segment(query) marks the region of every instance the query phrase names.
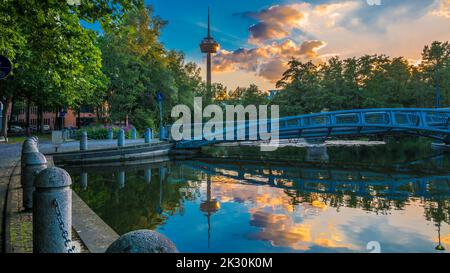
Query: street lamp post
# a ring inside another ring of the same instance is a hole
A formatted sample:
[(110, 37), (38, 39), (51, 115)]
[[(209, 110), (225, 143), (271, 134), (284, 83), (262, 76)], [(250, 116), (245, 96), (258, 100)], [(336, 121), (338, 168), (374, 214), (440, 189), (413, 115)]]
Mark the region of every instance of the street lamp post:
[(158, 91), (156, 96), (159, 107), (160, 113), (160, 122), (159, 135), (160, 141), (164, 139), (164, 134), (163, 117), (163, 102), (162, 104), (163, 98), (163, 94), (159, 91)]
[(0, 100), (0, 131), (1, 133), (3, 126), (2, 128), (3, 116), (3, 104)]

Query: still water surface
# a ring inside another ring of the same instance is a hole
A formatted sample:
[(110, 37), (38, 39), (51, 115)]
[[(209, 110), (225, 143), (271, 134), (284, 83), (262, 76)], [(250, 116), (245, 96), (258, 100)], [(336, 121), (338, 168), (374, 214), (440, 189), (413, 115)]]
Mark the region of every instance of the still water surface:
[(181, 252), (368, 252), (368, 242), (378, 242), (382, 252), (435, 252), (440, 240), (445, 253), (450, 249), (450, 155), (431, 150), (428, 143), (404, 141), (380, 146), (295, 148), (287, 146), (273, 153), (262, 154), (255, 147), (218, 147), (205, 150), (205, 154), (195, 158), (129, 166), (101, 167), (75, 167), (63, 166), (73, 175), (74, 189), (97, 214), (119, 234), (138, 229), (154, 229), (172, 239)]

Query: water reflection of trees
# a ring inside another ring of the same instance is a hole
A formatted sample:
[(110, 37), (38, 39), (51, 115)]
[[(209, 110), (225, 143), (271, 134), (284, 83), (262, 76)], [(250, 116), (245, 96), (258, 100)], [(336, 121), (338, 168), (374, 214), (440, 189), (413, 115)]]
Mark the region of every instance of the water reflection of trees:
[[(193, 200), (197, 199), (200, 193), (199, 188), (199, 183), (195, 182), (198, 174), (186, 172), (184, 174), (187, 179), (183, 182), (177, 181), (172, 181), (175, 177), (168, 172), (161, 180), (159, 169), (154, 169), (152, 173), (152, 178), (150, 183), (145, 183), (143, 171), (132, 171), (126, 172), (125, 185), (122, 189), (117, 182), (117, 172), (104, 173), (96, 173), (91, 171), (89, 174), (89, 183), (86, 190), (82, 190), (79, 175), (72, 175), (74, 181), (73, 188), (88, 205), (92, 209), (117, 232), (120, 234), (133, 230), (145, 228), (154, 229), (166, 221), (167, 218), (176, 213), (183, 213), (183, 204), (185, 200)], [(160, 194), (162, 191), (162, 199)]]
[(396, 209), (401, 210), (407, 205), (408, 201), (406, 200), (389, 200), (382, 198), (375, 198), (361, 197), (354, 195), (349, 195), (341, 193), (330, 194), (320, 193), (315, 193), (287, 190), (286, 193), (291, 199), (292, 205), (299, 205), (303, 203), (308, 203), (310, 204), (315, 201), (319, 200), (327, 206), (335, 209), (339, 212), (341, 208), (347, 207), (360, 209), (378, 214), (387, 215), (391, 209)]
[[(374, 165), (387, 166), (404, 165), (404, 163), (413, 162), (420, 158), (432, 157), (439, 153), (430, 150), (430, 140), (426, 139), (417, 139), (417, 137), (411, 137), (405, 136), (403, 137), (397, 137), (389, 142), (385, 145), (376, 145), (372, 146), (368, 145), (354, 146), (333, 146), (327, 147), (329, 158), (329, 162), (344, 165), (351, 163), (354, 165)], [(231, 145), (226, 147), (210, 147), (203, 150), (204, 154), (208, 154), (214, 157), (233, 157), (243, 159), (251, 158), (252, 159), (258, 159), (262, 161), (269, 160), (284, 160), (287, 162), (298, 162), (305, 161), (307, 154), (307, 148), (289, 147), (281, 147), (274, 151), (268, 152), (261, 152), (259, 147), (245, 146), (232, 147)], [(432, 170), (438, 168), (444, 169), (450, 165), (450, 154), (447, 154), (438, 162), (431, 160), (415, 165), (416, 169), (421, 171)]]

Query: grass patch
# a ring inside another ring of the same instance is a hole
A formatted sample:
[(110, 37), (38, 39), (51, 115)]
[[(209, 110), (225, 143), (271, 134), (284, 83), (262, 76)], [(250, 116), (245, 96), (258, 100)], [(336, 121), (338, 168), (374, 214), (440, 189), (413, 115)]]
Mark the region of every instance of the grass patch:
[[(11, 144), (22, 143), (28, 138), (25, 136), (10, 136), (12, 137), (8, 137), (8, 144)], [(45, 140), (51, 140), (51, 134), (33, 134), (33, 136), (37, 136), (38, 137), (40, 141)]]

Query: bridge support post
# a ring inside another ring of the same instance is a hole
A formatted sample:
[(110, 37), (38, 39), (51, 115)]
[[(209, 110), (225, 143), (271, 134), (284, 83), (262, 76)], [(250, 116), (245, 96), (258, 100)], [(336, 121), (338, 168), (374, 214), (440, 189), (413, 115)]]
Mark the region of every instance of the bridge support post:
[(136, 140), (137, 136), (136, 137), (137, 133), (136, 129), (134, 126), (131, 131), (131, 138), (132, 140)]

